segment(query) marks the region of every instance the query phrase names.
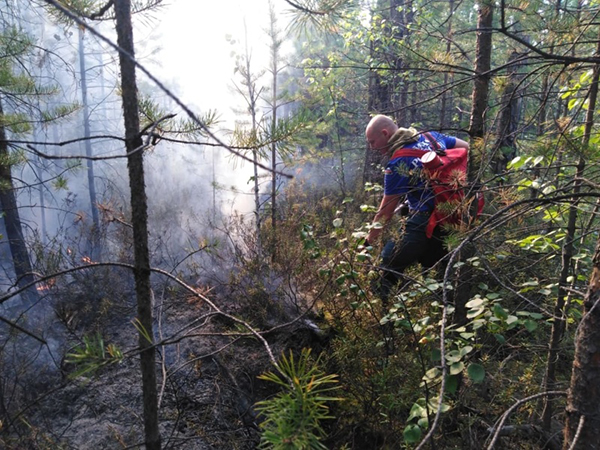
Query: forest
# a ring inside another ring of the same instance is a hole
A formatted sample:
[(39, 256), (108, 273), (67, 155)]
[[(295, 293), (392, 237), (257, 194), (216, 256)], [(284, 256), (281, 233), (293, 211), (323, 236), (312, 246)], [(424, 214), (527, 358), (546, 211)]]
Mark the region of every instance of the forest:
[[(194, 103), (156, 68), (162, 49), (142, 31), (157, 26), (168, 3), (163, 0), (0, 0), (0, 443), (1, 449), (286, 449), (563, 449), (600, 449), (600, 216), (599, 130), (595, 115), (600, 74), (600, 1), (591, 0), (252, 0), (268, 8), (261, 49), (228, 37), (235, 68), (228, 83), (241, 105), (230, 123), (223, 118), (233, 112)], [(407, 218), (397, 214), (384, 229), (383, 242), (366, 242), (369, 231), (383, 226), (374, 219), (382, 197), (384, 160), (368, 147), (364, 128), (377, 113), (392, 117), (399, 126), (451, 135), (470, 143), (468, 169), (454, 184), (464, 195), (452, 207), (462, 220), (445, 226), (447, 257), (430, 270), (416, 263), (402, 274), (402, 281), (385, 302), (378, 291), (383, 243), (401, 237)], [(212, 42), (183, 43), (199, 59)]]

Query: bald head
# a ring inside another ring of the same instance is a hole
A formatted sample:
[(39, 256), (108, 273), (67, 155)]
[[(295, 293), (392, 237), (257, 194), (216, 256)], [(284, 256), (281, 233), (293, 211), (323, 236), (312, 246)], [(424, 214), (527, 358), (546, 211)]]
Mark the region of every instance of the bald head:
[(390, 138), (398, 129), (398, 127), (390, 117), (383, 115), (375, 115), (370, 121), (366, 129), (366, 138), (372, 150), (376, 150), (383, 154), (385, 154), (389, 148), (388, 142)]

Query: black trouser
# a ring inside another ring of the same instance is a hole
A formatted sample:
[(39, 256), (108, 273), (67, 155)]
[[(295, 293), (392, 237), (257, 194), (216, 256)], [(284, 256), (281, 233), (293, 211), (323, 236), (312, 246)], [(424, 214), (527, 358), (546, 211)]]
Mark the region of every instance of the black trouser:
[(447, 254), (443, 241), (445, 233), (443, 233), (440, 227), (436, 227), (431, 238), (426, 237), (426, 228), (430, 218), (430, 214), (416, 214), (406, 220), (405, 228), (402, 238), (397, 246), (394, 241), (388, 241), (381, 252), (383, 273), (380, 281), (381, 285), (379, 291), (382, 301), (386, 302), (391, 290), (398, 282), (402, 278), (400, 274), (409, 266), (418, 262), (426, 269), (431, 268)]

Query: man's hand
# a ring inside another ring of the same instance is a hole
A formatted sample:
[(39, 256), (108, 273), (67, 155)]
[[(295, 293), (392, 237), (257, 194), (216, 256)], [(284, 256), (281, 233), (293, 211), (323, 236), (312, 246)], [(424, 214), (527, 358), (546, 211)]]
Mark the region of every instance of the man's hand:
[[(378, 211), (374, 218), (373, 223), (380, 222), (384, 227), (392, 217), (397, 206), (402, 196), (400, 195), (384, 195), (383, 197)], [(382, 227), (372, 227), (366, 239), (371, 243), (376, 242), (382, 232)]]

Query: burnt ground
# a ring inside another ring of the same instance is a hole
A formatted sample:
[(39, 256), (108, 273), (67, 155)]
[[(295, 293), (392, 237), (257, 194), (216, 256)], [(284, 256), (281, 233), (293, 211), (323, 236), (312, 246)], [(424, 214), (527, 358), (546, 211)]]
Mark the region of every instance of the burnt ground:
[[(82, 292), (47, 293), (42, 306), (20, 322), (47, 341), (45, 345), (4, 325), (0, 332), (2, 366), (0, 372), (0, 417), (4, 417), (0, 434), (0, 447), (11, 449), (116, 449), (143, 448), (142, 393), (138, 359), (135, 353), (137, 332), (131, 321), (136, 315), (131, 289), (125, 289), (109, 301), (94, 290), (94, 297)], [(156, 337), (169, 340), (169, 344), (158, 347), (157, 368), (160, 403), (160, 423), (163, 448), (199, 450), (218, 449), (254, 449), (260, 440), (259, 419), (252, 405), (274, 393), (274, 387), (258, 380), (257, 375), (272, 369), (265, 347), (254, 337), (231, 335), (245, 330), (221, 316), (206, 316), (211, 310), (196, 298), (171, 287), (156, 288)], [(97, 332), (103, 337), (105, 347), (112, 343), (125, 354), (122, 361), (105, 365), (84, 376), (75, 376), (79, 367), (68, 362), (68, 356), (81, 342), (82, 336), (94, 336)], [(266, 337), (276, 357), (286, 350), (309, 346), (317, 338), (312, 328), (301, 320)], [(223, 290), (210, 295), (223, 310), (235, 314), (248, 313), (246, 305)], [(256, 327), (264, 329), (292, 318), (279, 308), (278, 313)]]

